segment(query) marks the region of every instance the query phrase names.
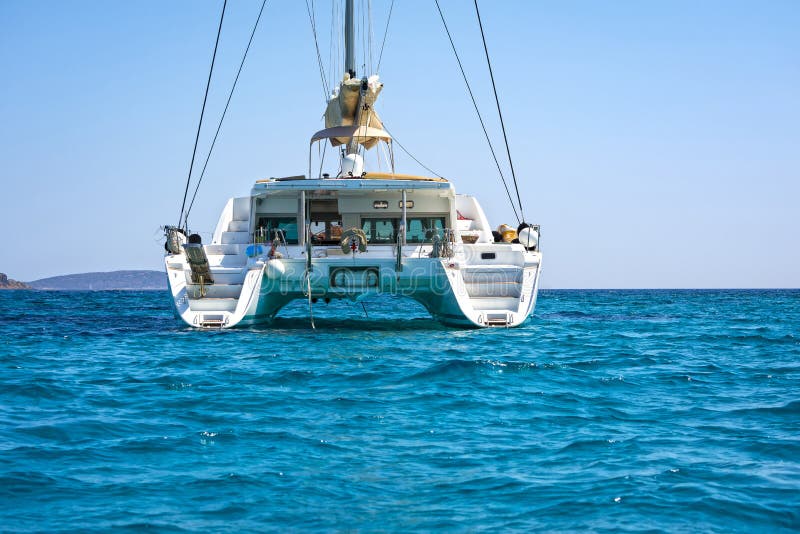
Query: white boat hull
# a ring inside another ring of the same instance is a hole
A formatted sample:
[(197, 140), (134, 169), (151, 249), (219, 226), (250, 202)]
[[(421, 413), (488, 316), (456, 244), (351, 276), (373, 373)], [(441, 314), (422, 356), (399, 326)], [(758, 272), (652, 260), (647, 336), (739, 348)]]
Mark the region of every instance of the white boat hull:
[[(229, 327), (270, 322), (286, 304), (297, 299), (316, 300), (341, 298), (355, 300), (381, 294), (402, 295), (413, 299), (423, 305), (433, 318), (448, 326), (465, 327), (520, 326), (535, 308), (541, 270), (541, 253), (525, 251), (521, 245), (492, 244), (488, 245), (460, 245), (452, 258), (413, 257), (426, 252), (418, 248), (409, 252), (400, 269), (388, 250), (353, 255), (312, 258), (310, 271), (306, 258), (282, 259), (243, 259), (246, 263), (239, 268), (211, 267), (216, 283), (209, 285), (192, 284), (190, 268), (183, 255), (168, 255), (166, 261), (168, 276), (176, 314), (189, 325), (197, 327)], [(495, 256), (491, 261), (477, 260), (485, 250), (491, 250)]]
[[(168, 280), (177, 315), (190, 325), (203, 328), (229, 327), (271, 321), (289, 301), (308, 298), (311, 316), (315, 299), (359, 299), (378, 294), (404, 295), (421, 303), (435, 319), (447, 325), (463, 327), (517, 326), (525, 322), (535, 307), (541, 270), (539, 226), (526, 223), (510, 153), (508, 157), (518, 201), (514, 202), (498, 166), (517, 226), (503, 224), (493, 229), (475, 196), (456, 193), (454, 183), (442, 176), (419, 176), (395, 172), (394, 140), (374, 108), (384, 85), (377, 74), (355, 73), (354, 0), (347, 0), (344, 29), (345, 67), (341, 80), (327, 97), (323, 128), (312, 135), (309, 145), (307, 174), (257, 179), (248, 196), (230, 199), (221, 214), (209, 245), (202, 245), (199, 234), (189, 234), (188, 221), (192, 203), (183, 202), (178, 226), (165, 226)], [(338, 162), (324, 159), (328, 147), (338, 153)], [(374, 163), (367, 163), (368, 152), (374, 148)], [(193, 178), (191, 164), (186, 193)]]

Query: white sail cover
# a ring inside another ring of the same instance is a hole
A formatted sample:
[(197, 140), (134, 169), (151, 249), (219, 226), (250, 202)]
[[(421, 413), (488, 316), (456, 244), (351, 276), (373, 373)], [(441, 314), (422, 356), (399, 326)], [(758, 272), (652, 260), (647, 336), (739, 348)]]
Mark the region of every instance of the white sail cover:
[[(357, 136), (357, 142), (370, 149), (381, 139), (389, 138), (388, 134), (383, 130), (382, 122), (374, 109), (374, 105), (383, 86), (376, 74), (367, 79), (363, 97), (361, 97), (363, 80), (359, 79), (351, 79), (347, 73), (343, 81), (328, 103), (325, 114), (325, 126), (327, 131), (335, 128), (348, 127), (351, 128), (338, 130), (343, 133), (347, 131), (356, 131), (355, 126), (359, 126), (358, 133), (363, 135)], [(329, 138), (333, 147), (349, 142), (352, 136), (344, 137), (337, 137), (324, 136)]]

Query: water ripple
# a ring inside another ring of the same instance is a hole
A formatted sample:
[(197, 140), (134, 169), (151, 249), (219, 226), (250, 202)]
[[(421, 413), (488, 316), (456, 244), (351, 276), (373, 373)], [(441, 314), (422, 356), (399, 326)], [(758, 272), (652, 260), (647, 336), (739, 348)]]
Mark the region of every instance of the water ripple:
[(305, 302), (289, 306), (272, 326), (197, 333), (172, 318), (166, 296), (159, 293), (0, 291), (0, 522), (7, 531), (144, 530), (188, 531), (421, 530), (750, 532), (800, 530), (800, 290), (643, 291), (543, 291), (535, 318), (518, 329), (456, 330), (440, 327), (413, 301), (389, 298), (366, 301), (367, 316), (360, 305), (341, 302), (315, 306), (316, 331), (311, 328)]

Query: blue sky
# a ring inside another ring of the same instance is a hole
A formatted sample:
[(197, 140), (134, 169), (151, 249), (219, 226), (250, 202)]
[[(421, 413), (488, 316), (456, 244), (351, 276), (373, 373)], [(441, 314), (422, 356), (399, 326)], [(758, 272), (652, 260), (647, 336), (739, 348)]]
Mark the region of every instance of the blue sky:
[[(793, 1), (640, 1), (484, 2), (482, 14), (528, 220), (543, 224), (544, 287), (800, 287), (800, 208), (800, 3)], [(0, 1), (0, 225), (0, 271), (22, 281), (65, 273), (133, 268), (162, 269), (159, 225), (176, 223), (222, 1), (128, 2)], [(270, 0), (189, 222), (193, 229), (210, 232), (227, 197), (246, 194), (256, 178), (305, 173), (309, 136), (321, 126), (324, 100), (304, 1)], [(432, 1), (396, 0), (380, 74), (385, 85), (378, 110), (393, 134), (425, 164), (454, 181), (459, 191), (478, 195), (493, 225), (514, 220)], [(205, 154), (261, 1), (229, 1), (199, 154)], [(440, 0), (498, 149), (502, 141), (471, 1)], [(316, 0), (326, 63), (331, 3)], [(376, 41), (382, 34), (389, 0), (372, 0)], [(425, 172), (400, 152), (398, 171)]]

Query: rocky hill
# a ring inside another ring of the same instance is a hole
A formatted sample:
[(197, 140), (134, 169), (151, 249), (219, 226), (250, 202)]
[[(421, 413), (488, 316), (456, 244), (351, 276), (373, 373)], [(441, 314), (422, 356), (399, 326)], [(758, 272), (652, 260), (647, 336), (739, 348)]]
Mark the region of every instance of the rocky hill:
[(164, 290), (168, 287), (165, 273), (160, 271), (138, 270), (123, 270), (125, 271), (98, 272), (75, 274), (51, 277), (29, 282), (29, 286), (35, 289), (46, 290), (91, 290), (95, 291), (104, 290)]
[(0, 273), (0, 290), (5, 289), (30, 289), (30, 285), (11, 279), (9, 279), (5, 273)]

